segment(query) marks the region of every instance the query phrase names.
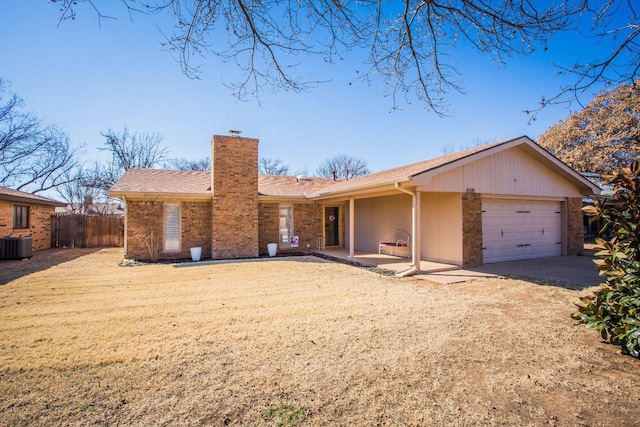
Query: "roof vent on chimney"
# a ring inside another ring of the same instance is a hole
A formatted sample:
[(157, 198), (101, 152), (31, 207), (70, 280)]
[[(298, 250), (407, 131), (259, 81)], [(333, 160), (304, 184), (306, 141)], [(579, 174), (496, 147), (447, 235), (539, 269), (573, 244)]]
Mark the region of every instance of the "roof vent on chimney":
[(239, 137), (241, 135), (242, 131), (240, 130), (229, 130), (229, 135), (232, 136)]

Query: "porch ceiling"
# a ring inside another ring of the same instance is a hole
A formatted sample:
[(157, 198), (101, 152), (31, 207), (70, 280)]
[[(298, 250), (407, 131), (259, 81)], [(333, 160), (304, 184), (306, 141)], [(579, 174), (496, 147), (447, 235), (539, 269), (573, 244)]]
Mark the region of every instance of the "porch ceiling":
[[(374, 188), (369, 188), (355, 189), (344, 193), (323, 195), (319, 196), (315, 196), (311, 199), (315, 201), (320, 201), (328, 203), (335, 202), (343, 202), (351, 198), (360, 199), (388, 196), (402, 194), (402, 192), (395, 188), (395, 183), (384, 184), (386, 185), (377, 186)], [(414, 189), (416, 186), (408, 184), (404, 181), (403, 189)]]

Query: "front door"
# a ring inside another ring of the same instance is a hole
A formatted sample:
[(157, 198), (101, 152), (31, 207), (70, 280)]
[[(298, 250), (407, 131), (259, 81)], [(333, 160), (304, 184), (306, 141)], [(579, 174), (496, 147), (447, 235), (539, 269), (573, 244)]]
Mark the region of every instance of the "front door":
[(339, 235), (339, 207), (324, 207), (325, 242), (325, 246), (340, 246)]

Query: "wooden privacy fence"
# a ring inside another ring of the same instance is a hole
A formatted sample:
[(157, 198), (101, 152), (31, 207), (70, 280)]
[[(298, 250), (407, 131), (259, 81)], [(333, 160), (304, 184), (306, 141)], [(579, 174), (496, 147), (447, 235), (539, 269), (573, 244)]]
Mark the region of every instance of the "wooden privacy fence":
[(115, 216), (72, 214), (54, 214), (52, 217), (52, 247), (122, 247), (124, 243), (124, 218)]

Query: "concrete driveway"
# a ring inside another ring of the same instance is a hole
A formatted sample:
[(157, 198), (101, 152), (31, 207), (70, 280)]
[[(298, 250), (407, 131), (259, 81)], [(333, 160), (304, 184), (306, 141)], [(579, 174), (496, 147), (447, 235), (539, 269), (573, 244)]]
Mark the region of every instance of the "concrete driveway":
[[(593, 262), (594, 245), (585, 245), (584, 255), (553, 257), (488, 264), (479, 267), (463, 269), (451, 264), (446, 264), (425, 260), (420, 261), (422, 272), (412, 277), (420, 278), (446, 284), (466, 281), (486, 277), (507, 277), (520, 278), (544, 284), (560, 286), (571, 289), (582, 289), (588, 287), (595, 286), (604, 281), (602, 277), (598, 275)], [(376, 267), (398, 273), (411, 269), (410, 259), (360, 251), (356, 251), (354, 259), (350, 259), (348, 250), (343, 248), (313, 252), (317, 255), (363, 266)]]
[(510, 277), (531, 280), (545, 284), (557, 285), (573, 289), (582, 289), (588, 287), (595, 286), (604, 281), (602, 277), (597, 274), (591, 253), (580, 256), (567, 256), (535, 259), (486, 264), (477, 268), (461, 269), (421, 274), (415, 277), (418, 277), (442, 283), (455, 283), (485, 277)]

